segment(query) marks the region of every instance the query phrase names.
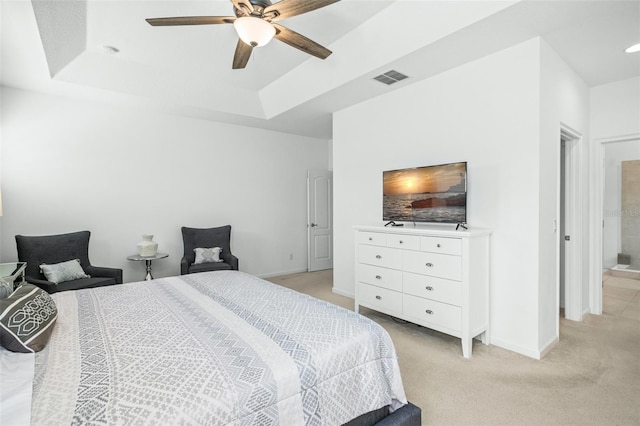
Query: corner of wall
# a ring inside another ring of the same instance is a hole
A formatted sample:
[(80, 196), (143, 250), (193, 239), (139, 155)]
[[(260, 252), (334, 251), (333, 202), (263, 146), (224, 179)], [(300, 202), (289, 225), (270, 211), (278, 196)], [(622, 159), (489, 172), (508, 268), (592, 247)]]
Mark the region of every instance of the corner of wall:
[(539, 280), (538, 297), (539, 345), (543, 348), (559, 336), (559, 278), (562, 271), (560, 267), (560, 249), (563, 242), (559, 230), (563, 219), (560, 208), (561, 196), (561, 132), (568, 129), (576, 141), (576, 147), (571, 154), (575, 164), (571, 175), (577, 189), (570, 198), (571, 206), (566, 215), (573, 251), (577, 260), (572, 263), (568, 259), (567, 266), (572, 272), (576, 286), (568, 285), (565, 293), (568, 301), (574, 301), (573, 305), (583, 305), (589, 287), (580, 285), (586, 281), (581, 278), (588, 275), (587, 262), (583, 262), (583, 253), (588, 253), (588, 208), (589, 198), (583, 194), (588, 193), (588, 186), (584, 183), (588, 180), (589, 158), (588, 151), (589, 129), (589, 90), (585, 82), (549, 45), (545, 40), (540, 39), (540, 120), (539, 171)]

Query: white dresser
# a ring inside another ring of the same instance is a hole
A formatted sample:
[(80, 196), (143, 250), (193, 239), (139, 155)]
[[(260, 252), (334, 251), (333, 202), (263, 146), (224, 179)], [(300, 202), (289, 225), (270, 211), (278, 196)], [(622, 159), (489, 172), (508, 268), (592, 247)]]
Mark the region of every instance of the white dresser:
[(362, 306), (454, 336), (461, 338), (463, 357), (471, 357), (472, 339), (480, 335), (483, 343), (490, 344), (489, 321), (489, 249), (491, 231), (483, 229), (455, 231), (453, 224), (451, 228), (410, 226), (401, 227), (355, 226), (356, 273), (355, 310)]

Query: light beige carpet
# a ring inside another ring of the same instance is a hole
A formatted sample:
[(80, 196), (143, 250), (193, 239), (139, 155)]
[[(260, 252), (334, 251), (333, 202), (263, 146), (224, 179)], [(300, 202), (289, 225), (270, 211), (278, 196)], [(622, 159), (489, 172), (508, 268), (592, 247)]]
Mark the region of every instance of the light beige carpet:
[[(414, 325), (396, 323), (388, 316), (363, 308), (361, 313), (380, 323), (390, 334), (397, 349), (407, 398), (423, 409), (423, 425), (640, 425), (640, 281), (605, 276), (603, 316), (587, 315), (583, 322), (560, 320), (560, 341), (545, 358), (539, 361), (493, 346), (474, 341), (472, 359), (463, 359), (459, 339)], [(332, 270), (297, 274), (268, 279), (276, 283), (353, 310), (353, 300), (332, 293)]]

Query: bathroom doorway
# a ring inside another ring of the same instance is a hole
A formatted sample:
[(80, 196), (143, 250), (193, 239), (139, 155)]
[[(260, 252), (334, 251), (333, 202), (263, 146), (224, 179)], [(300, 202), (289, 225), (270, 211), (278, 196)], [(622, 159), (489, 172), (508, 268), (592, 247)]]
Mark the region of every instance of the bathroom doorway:
[(604, 271), (609, 270), (611, 275), (627, 278), (640, 279), (640, 139), (604, 144), (604, 179), (603, 202), (603, 233), (602, 237), (603, 251), (602, 262)]

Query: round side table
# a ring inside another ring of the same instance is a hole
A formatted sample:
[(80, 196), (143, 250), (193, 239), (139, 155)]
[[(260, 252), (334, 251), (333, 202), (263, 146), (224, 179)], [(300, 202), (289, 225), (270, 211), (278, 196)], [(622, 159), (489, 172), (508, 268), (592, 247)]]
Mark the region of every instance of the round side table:
[(138, 254), (132, 255), (127, 257), (128, 260), (135, 261), (145, 261), (146, 265), (146, 273), (145, 280), (148, 281), (153, 279), (151, 274), (152, 268), (152, 261), (165, 258), (169, 256), (167, 253), (156, 253), (155, 255), (149, 256), (142, 256)]

